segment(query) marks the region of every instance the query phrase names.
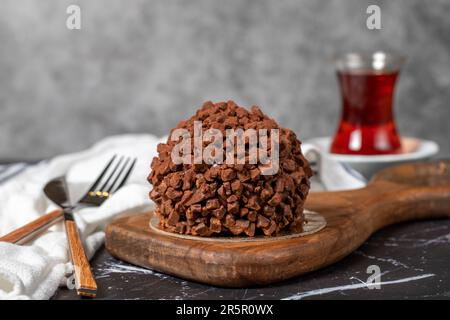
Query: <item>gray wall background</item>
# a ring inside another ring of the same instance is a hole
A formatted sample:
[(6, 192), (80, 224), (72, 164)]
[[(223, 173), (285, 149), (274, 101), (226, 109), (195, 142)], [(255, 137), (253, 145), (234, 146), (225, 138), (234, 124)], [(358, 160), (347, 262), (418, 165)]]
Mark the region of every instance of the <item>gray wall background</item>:
[[(436, 140), (441, 146), (441, 156), (450, 156), (449, 138), (450, 94), (450, 0), (425, 1), (419, 0), (372, 1), (350, 0), (319, 1), (315, 0), (191, 0), (96, 0), (92, 1), (40, 0), (0, 0), (0, 158), (17, 158), (38, 159), (85, 148), (107, 135), (135, 132), (147, 132), (163, 135), (181, 119), (189, 117), (203, 101), (210, 99), (215, 101), (232, 99), (245, 106), (258, 104), (284, 126), (293, 128), (301, 139), (334, 134), (341, 104), (331, 58), (336, 51), (387, 49), (405, 53), (410, 58), (397, 84), (396, 111), (400, 133)], [(369, 4), (380, 4), (382, 11), (382, 31), (372, 31), (365, 29), (366, 9)], [(65, 28), (66, 9), (69, 4), (79, 4), (82, 11), (82, 30), (72, 31)]]

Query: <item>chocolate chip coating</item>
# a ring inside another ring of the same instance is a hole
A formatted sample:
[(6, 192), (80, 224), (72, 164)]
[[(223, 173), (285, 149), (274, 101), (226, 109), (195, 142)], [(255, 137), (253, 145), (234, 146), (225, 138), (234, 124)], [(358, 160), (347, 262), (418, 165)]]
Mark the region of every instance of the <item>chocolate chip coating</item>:
[[(156, 213), (160, 219), (160, 226), (166, 231), (201, 236), (228, 235), (250, 236), (261, 235), (274, 236), (290, 228), (298, 229), (304, 220), (303, 208), (309, 189), (312, 172), (308, 163), (301, 152), (301, 144), (293, 131), (281, 127), (272, 119), (263, 113), (259, 107), (253, 106), (250, 111), (237, 105), (232, 101), (218, 103), (206, 102), (193, 117), (179, 123), (171, 132), (176, 129), (185, 129), (190, 133), (191, 145), (190, 155), (194, 158), (194, 121), (201, 121), (203, 132), (209, 129), (217, 129), (222, 133), (225, 141), (226, 129), (254, 129), (279, 130), (279, 170), (273, 175), (263, 175), (264, 166), (260, 162), (232, 164), (185, 163), (177, 164), (172, 161), (171, 152), (179, 141), (173, 141), (169, 138), (167, 142), (157, 145), (158, 156), (153, 159), (148, 180), (153, 186), (150, 197), (157, 205)], [(245, 157), (247, 161), (251, 158), (246, 150)], [(202, 147), (206, 148), (210, 142), (203, 142)], [(224, 155), (226, 151), (224, 143), (223, 150)]]

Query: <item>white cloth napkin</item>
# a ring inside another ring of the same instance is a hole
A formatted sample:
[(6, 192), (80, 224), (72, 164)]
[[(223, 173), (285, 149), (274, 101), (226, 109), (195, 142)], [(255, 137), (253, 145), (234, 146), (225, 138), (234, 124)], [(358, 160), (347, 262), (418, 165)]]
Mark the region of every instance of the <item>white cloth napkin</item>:
[[(125, 135), (105, 139), (86, 151), (57, 157), (48, 162), (29, 167), (12, 179), (0, 186), (0, 234), (5, 234), (55, 208), (54, 204), (47, 200), (42, 190), (46, 182), (55, 177), (66, 174), (72, 200), (78, 199), (101, 171), (113, 154), (137, 157), (138, 161), (126, 185), (117, 192), (100, 207), (83, 209), (76, 214), (76, 221), (81, 233), (88, 257), (91, 257), (104, 241), (104, 226), (118, 215), (141, 212), (151, 208), (151, 203), (148, 197), (150, 186), (146, 180), (150, 167), (151, 160), (156, 154), (156, 145), (162, 140), (150, 135)], [(66, 236), (61, 222), (29, 245), (23, 246), (0, 242), (0, 299), (49, 299), (54, 293), (60, 284), (64, 285), (66, 281), (65, 276), (71, 273)]]
[(311, 191), (334, 191), (355, 189), (364, 187), (367, 183), (364, 177), (358, 172), (344, 163), (338, 162), (328, 157), (326, 152), (320, 146), (309, 143), (302, 144), (302, 152), (310, 163), (315, 174), (312, 179), (311, 187)]
[[(95, 145), (89, 150), (57, 157), (48, 162), (29, 167), (13, 178), (0, 186), (0, 234), (5, 234), (35, 219), (46, 212), (55, 209), (55, 205), (48, 200), (43, 193), (42, 188), (50, 179), (66, 174), (71, 198), (76, 201), (86, 191), (113, 154), (132, 156), (138, 159), (136, 166), (126, 185), (98, 208), (86, 208), (76, 213), (76, 219), (88, 257), (91, 257), (104, 241), (104, 227), (115, 217), (129, 213), (137, 213), (150, 209), (152, 205), (148, 197), (150, 186), (146, 180), (150, 167), (151, 160), (156, 154), (157, 143), (166, 140), (149, 135), (124, 135), (105, 139)], [(66, 237), (62, 224), (58, 224), (30, 244), (23, 246), (0, 242), (0, 299), (48, 299), (53, 295), (59, 286), (67, 283), (66, 275), (71, 274)], [(306, 144), (302, 146), (303, 151), (312, 163), (317, 175), (313, 183), (313, 190), (336, 190), (362, 187), (365, 183), (359, 179), (355, 173), (330, 159), (326, 158), (316, 146)], [(6, 173), (4, 177), (20, 168), (17, 166)]]

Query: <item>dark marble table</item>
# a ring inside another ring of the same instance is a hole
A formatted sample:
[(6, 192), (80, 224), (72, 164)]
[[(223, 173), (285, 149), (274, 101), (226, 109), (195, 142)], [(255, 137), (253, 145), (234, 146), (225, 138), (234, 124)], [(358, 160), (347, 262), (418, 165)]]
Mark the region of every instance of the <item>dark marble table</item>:
[[(98, 299), (235, 299), (239, 300), (266, 299), (450, 299), (450, 220), (427, 221), (411, 222), (389, 227), (375, 234), (355, 252), (341, 261), (324, 269), (287, 281), (266, 287), (238, 289), (220, 288), (192, 282), (137, 267), (117, 260), (109, 255), (104, 248), (99, 251), (92, 261), (99, 288)], [(371, 274), (367, 273), (367, 268), (372, 265), (378, 266), (381, 272), (381, 288), (368, 289), (366, 283)], [(55, 294), (54, 299), (79, 299), (73, 290), (61, 289)]]

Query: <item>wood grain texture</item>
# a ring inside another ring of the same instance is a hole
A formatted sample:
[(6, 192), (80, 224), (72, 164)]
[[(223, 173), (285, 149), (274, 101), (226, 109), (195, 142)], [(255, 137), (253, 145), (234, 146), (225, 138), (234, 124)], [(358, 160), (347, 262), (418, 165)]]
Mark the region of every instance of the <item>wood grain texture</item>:
[(70, 220), (65, 221), (66, 232), (68, 237), (69, 249), (74, 269), (76, 287), (78, 295), (82, 296), (91, 297), (96, 297), (97, 285), (92, 273), (91, 268), (80, 239), (77, 227), (74, 221)]
[(0, 237), (0, 241), (8, 242), (13, 243), (22, 244), (30, 240), (42, 232), (48, 229), (49, 227), (63, 219), (63, 210), (57, 209), (46, 214), (19, 228), (18, 228), (4, 236)]
[(327, 227), (315, 234), (289, 239), (240, 243), (221, 241), (216, 242), (176, 238), (171, 236), (155, 232), (148, 226), (151, 213), (126, 217), (116, 220), (106, 228), (106, 248), (113, 256), (131, 263), (183, 278), (213, 285), (231, 287), (241, 287), (270, 284), (313, 271), (331, 264), (343, 258), (356, 249), (376, 231), (388, 225), (409, 220), (450, 217), (450, 161), (410, 164), (384, 170), (371, 181), (368, 186), (362, 189), (349, 191), (312, 193), (307, 200), (306, 207), (323, 215), (327, 221)]

